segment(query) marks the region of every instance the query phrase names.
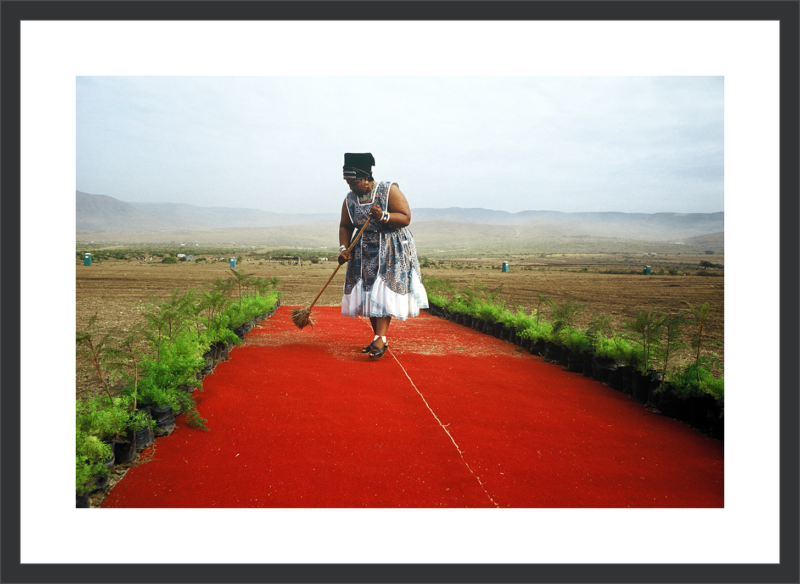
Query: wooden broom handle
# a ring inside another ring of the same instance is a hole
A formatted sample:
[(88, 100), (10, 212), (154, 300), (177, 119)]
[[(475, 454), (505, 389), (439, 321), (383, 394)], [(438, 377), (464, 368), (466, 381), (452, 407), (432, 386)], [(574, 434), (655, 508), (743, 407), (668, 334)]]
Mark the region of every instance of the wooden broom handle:
[[(334, 271), (322, 289), (314, 300), (309, 307), (309, 309), (313, 307), (316, 302), (320, 297), (338, 271), (342, 264), (338, 264)], [(360, 230), (355, 238), (351, 243), (349, 247), (346, 251), (349, 253), (360, 238), (365, 229), (370, 222), (372, 217), (370, 215), (367, 220)]]

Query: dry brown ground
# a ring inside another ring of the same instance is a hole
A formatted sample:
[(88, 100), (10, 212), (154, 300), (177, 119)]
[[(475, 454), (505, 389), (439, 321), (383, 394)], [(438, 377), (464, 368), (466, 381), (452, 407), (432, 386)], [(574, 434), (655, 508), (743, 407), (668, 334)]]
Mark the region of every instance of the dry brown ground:
[[(498, 298), (506, 301), (506, 307), (522, 305), (529, 311), (536, 306), (538, 293), (559, 302), (571, 299), (586, 306), (582, 317), (584, 322), (594, 313), (611, 316), (617, 325), (646, 309), (658, 308), (669, 312), (685, 309), (684, 300), (697, 307), (708, 301), (714, 309), (708, 328), (710, 338), (721, 342), (724, 336), (724, 277), (599, 274), (596, 270), (613, 268), (640, 269), (646, 262), (654, 268), (683, 265), (685, 273), (695, 273), (703, 256), (680, 256), (646, 260), (638, 257), (621, 258), (588, 256), (567, 256), (545, 259), (531, 257), (513, 260), (510, 273), (490, 268), (501, 264), (499, 259), (469, 258), (456, 263), (466, 267), (454, 269), (449, 259), (445, 267), (423, 269), (423, 278), (431, 277), (451, 279), (458, 287), (480, 283), (492, 288), (504, 285)], [(192, 287), (208, 289), (215, 279), (228, 277), (231, 271), (227, 262), (182, 262), (175, 265), (141, 261), (106, 260), (90, 266), (76, 265), (76, 322), (78, 330), (84, 330), (90, 317), (97, 313), (97, 331), (119, 337), (134, 323), (142, 320), (143, 306), (151, 297), (164, 298), (176, 287), (182, 291)], [(306, 263), (302, 266), (244, 260), (236, 268), (264, 279), (278, 277), (283, 306), (307, 306), (322, 288), (336, 266), (334, 262)], [(321, 307), (340, 304), (345, 271), (343, 266), (317, 302)], [(93, 373), (83, 363), (78, 363), (76, 383), (77, 396), (96, 389), (99, 385)], [(715, 351), (723, 356), (723, 347), (715, 347)], [(589, 272), (581, 272), (582, 266), (588, 266)], [(711, 260), (720, 263), (719, 255)]]

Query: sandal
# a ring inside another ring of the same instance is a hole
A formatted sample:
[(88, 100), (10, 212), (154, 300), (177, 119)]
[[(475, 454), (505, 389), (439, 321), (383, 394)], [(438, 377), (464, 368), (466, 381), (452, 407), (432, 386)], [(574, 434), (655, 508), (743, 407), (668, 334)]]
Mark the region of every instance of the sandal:
[[(369, 353), (374, 346), (374, 342), (379, 338), (381, 338), (377, 335), (376, 335), (372, 342), (368, 345), (362, 348), (361, 351), (363, 353)], [(388, 346), (388, 341), (385, 341), (385, 346)]]
[(386, 343), (383, 347), (379, 348), (372, 345), (368, 353), (370, 359), (380, 359), (383, 355), (388, 347)]

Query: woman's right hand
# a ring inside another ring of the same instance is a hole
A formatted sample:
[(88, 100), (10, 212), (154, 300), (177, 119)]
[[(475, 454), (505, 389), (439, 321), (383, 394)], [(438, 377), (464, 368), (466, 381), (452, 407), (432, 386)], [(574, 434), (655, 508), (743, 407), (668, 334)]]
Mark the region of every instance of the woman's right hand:
[(343, 250), (338, 257), (338, 261), (339, 265), (341, 265), (347, 262), (350, 258), (350, 252), (347, 250)]

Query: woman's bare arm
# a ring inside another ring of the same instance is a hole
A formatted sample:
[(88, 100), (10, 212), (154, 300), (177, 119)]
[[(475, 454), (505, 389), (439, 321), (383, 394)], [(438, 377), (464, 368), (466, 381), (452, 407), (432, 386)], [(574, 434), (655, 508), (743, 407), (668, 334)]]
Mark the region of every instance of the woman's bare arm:
[[(400, 190), (397, 184), (393, 183), (390, 187), (387, 210), (390, 216), (388, 224), (391, 228), (396, 228), (408, 226), (411, 221), (411, 214), (409, 205), (405, 196)], [(374, 221), (380, 221), (382, 215), (382, 211), (378, 205), (374, 205), (370, 213)]]
[[(340, 247), (342, 246), (349, 247), (350, 241), (355, 227), (352, 223), (347, 209), (346, 200), (342, 207), (339, 230), (339, 237)], [(340, 265), (349, 259), (350, 254), (346, 251), (340, 254), (339, 261)]]

